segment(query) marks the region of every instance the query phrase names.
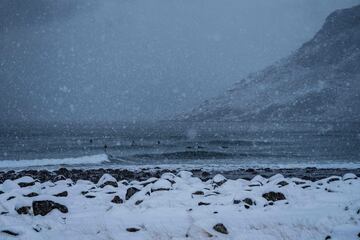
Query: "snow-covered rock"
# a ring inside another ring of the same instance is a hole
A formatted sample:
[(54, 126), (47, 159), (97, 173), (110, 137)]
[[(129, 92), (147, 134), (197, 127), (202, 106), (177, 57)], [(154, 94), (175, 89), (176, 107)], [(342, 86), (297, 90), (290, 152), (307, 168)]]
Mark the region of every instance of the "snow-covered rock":
[(9, 191), (15, 190), (21, 187), (18, 184), (11, 180), (5, 180), (1, 187), (2, 191), (7, 192), (11, 192)]
[(284, 179), (284, 176), (281, 174), (277, 174), (273, 176), (268, 179), (269, 182), (273, 182), (274, 181), (278, 182)]
[(260, 175), (255, 175), (257, 176), (253, 177), (253, 179), (251, 179), (250, 183), (253, 185), (259, 185), (257, 184), (263, 185), (269, 181), (269, 180), (265, 178)]
[(214, 176), (212, 180), (213, 183), (217, 186), (219, 186), (225, 183), (227, 180), (223, 175), (219, 174), (218, 174)]
[(163, 174), (162, 174), (161, 178), (164, 179), (165, 179), (171, 182), (174, 182), (176, 178), (177, 178), (175, 174), (171, 173), (165, 173)]
[(157, 180), (151, 187), (151, 191), (153, 192), (158, 191), (164, 191), (164, 190), (166, 191), (171, 189), (172, 185), (170, 181), (168, 180), (162, 179)]
[(188, 179), (192, 177), (193, 175), (193, 173), (188, 171), (180, 171), (178, 174), (178, 176), (184, 179)]
[(343, 175), (345, 176), (342, 177), (343, 181), (345, 181), (353, 179), (357, 179), (357, 176), (355, 174), (351, 173), (347, 173)]
[(97, 184), (98, 187), (102, 188), (108, 185), (115, 187), (118, 187), (118, 184), (115, 178), (109, 174), (104, 174), (99, 180)]
[(15, 182), (21, 187), (26, 187), (35, 185), (35, 180), (31, 177), (27, 176), (23, 176), (25, 177), (22, 177), (18, 179), (15, 180), (14, 182)]

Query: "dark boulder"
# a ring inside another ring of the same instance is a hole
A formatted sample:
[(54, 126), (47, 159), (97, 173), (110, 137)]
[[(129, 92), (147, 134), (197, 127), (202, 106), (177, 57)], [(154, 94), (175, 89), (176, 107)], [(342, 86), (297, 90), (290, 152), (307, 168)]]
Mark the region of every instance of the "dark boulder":
[(31, 206), (30, 208), (30, 206), (25, 206), (21, 207), (14, 209), (16, 210), (18, 214), (22, 215), (23, 214), (25, 215), (30, 213)]
[(126, 229), (128, 232), (137, 232), (141, 230), (139, 228), (131, 227)]
[(59, 177), (59, 175), (61, 175), (65, 177), (66, 178), (70, 178), (72, 174), (70, 173), (72, 172), (65, 168), (60, 168), (59, 170), (55, 171)]
[(135, 202), (135, 205), (140, 205), (143, 201), (144, 200), (139, 200)]
[(7, 234), (11, 236), (18, 236), (19, 234), (10, 230), (3, 230), (0, 232)]
[(111, 192), (106, 192), (106, 194), (115, 194), (117, 192), (113, 191), (109, 191)]
[(39, 195), (39, 194), (35, 192), (32, 192), (30, 193), (22, 196), (27, 197), (35, 197)]
[(134, 194), (140, 191), (139, 189), (134, 187), (130, 187), (129, 189), (128, 187), (125, 198), (127, 200), (131, 198)]
[(191, 194), (195, 195), (204, 195), (204, 192), (202, 191), (197, 191)]
[(261, 196), (266, 199), (268, 201), (273, 201), (273, 202), (281, 200), (285, 200), (286, 198), (283, 193), (279, 192), (271, 192), (273, 191), (266, 193)]
[(66, 180), (66, 177), (62, 175), (58, 175), (54, 177), (53, 181), (55, 182), (59, 181)]
[(7, 201), (9, 201), (15, 198), (15, 196), (9, 196), (11, 197), (7, 198)]
[(151, 192), (166, 191), (169, 191), (171, 189), (169, 188), (157, 188), (155, 189), (151, 189)]
[(85, 197), (91, 199), (96, 197), (97, 196), (91, 195), (85, 195)]
[(114, 198), (110, 201), (113, 203), (118, 204), (122, 204), (123, 202), (123, 200), (118, 196), (114, 196)]
[(206, 171), (204, 171), (201, 173), (202, 177), (209, 177), (210, 175), (210, 173)]
[(56, 209), (63, 213), (68, 213), (68, 208), (65, 206), (61, 204), (54, 202), (50, 200), (44, 200), (42, 201), (34, 201), (32, 204), (33, 212), (35, 216), (38, 215), (44, 216), (46, 215), (53, 210)]
[(302, 185), (307, 183), (303, 181), (299, 181), (295, 180), (296, 181), (292, 181), (297, 185)]
[(262, 183), (251, 183), (253, 184), (249, 184), (248, 187), (258, 187), (262, 186)]
[(234, 199), (233, 202), (233, 204), (240, 204), (241, 202), (242, 201), (238, 199)]
[(198, 205), (199, 206), (206, 206), (211, 204), (209, 203), (203, 202), (199, 202)]
[(17, 184), (22, 188), (31, 186), (35, 185), (35, 182), (21, 182)]
[(219, 223), (213, 226), (213, 228), (214, 230), (220, 233), (224, 234), (228, 234), (228, 230), (227, 229), (222, 223)]
[(118, 183), (114, 181), (107, 181), (100, 185), (100, 188), (103, 188), (108, 185), (115, 187), (118, 187)]
[(68, 192), (66, 191), (64, 191), (57, 194), (55, 194), (52, 196), (59, 197), (67, 197), (68, 196)]
[(284, 181), (280, 181), (280, 182), (276, 184), (280, 187), (283, 187), (289, 184), (287, 183), (289, 182)]
[(253, 200), (249, 198), (245, 198), (244, 200), (243, 198), (243, 202), (251, 206), (254, 204)]

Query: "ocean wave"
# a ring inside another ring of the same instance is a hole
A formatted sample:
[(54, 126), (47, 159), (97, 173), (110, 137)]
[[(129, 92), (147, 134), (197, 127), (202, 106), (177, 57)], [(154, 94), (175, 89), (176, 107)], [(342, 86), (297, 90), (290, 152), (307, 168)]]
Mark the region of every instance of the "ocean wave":
[(156, 169), (179, 170), (186, 170), (190, 171), (196, 169), (201, 169), (205, 171), (225, 171), (241, 169), (264, 169), (266, 168), (275, 170), (276, 169), (304, 169), (308, 168), (327, 169), (360, 169), (360, 163), (356, 162), (342, 163), (305, 163), (301, 164), (291, 163), (242, 163), (236, 164), (232, 163), (228, 164), (222, 162), (217, 164), (215, 163), (206, 163), (197, 161), (192, 163), (166, 163), (144, 164), (135, 164), (121, 165), (115, 164), (107, 166), (110, 168), (117, 168), (126, 169), (134, 171), (138, 171), (142, 169)]
[(130, 157), (130, 158), (137, 159), (151, 159), (151, 160), (155, 159), (159, 160), (160, 159), (166, 159), (183, 160), (208, 159), (229, 158), (234, 156), (232, 154), (228, 153), (221, 152), (207, 151), (180, 151), (178, 152), (172, 152), (157, 154), (137, 154)]
[(23, 160), (1, 160), (0, 163), (0, 168), (15, 168), (32, 167), (43, 166), (64, 165), (72, 165), (93, 164), (100, 164), (105, 162), (109, 162), (108, 156), (105, 154), (100, 154), (98, 155), (86, 156), (70, 158), (56, 159), (45, 159)]

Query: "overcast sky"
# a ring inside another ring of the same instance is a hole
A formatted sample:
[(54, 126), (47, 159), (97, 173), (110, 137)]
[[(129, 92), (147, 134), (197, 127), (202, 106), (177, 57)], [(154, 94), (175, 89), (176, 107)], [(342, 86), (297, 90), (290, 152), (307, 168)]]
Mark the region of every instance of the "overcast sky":
[(170, 0), (76, 0), (0, 0), (0, 121), (12, 120), (23, 121), (117, 121), (166, 119), (175, 114), (191, 109), (207, 99), (218, 95), (251, 72), (258, 70), (289, 54), (314, 35), (320, 27), (329, 13), (336, 9), (359, 4), (360, 0)]

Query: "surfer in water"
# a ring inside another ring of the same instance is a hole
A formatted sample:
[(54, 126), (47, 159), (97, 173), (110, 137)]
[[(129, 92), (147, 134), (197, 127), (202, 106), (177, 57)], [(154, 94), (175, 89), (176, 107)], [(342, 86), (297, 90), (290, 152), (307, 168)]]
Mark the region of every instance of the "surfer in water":
[(108, 158), (110, 160), (114, 159), (113, 155), (109, 153), (108, 154), (108, 150), (107, 152), (108, 148), (107, 144), (104, 144), (104, 151)]

